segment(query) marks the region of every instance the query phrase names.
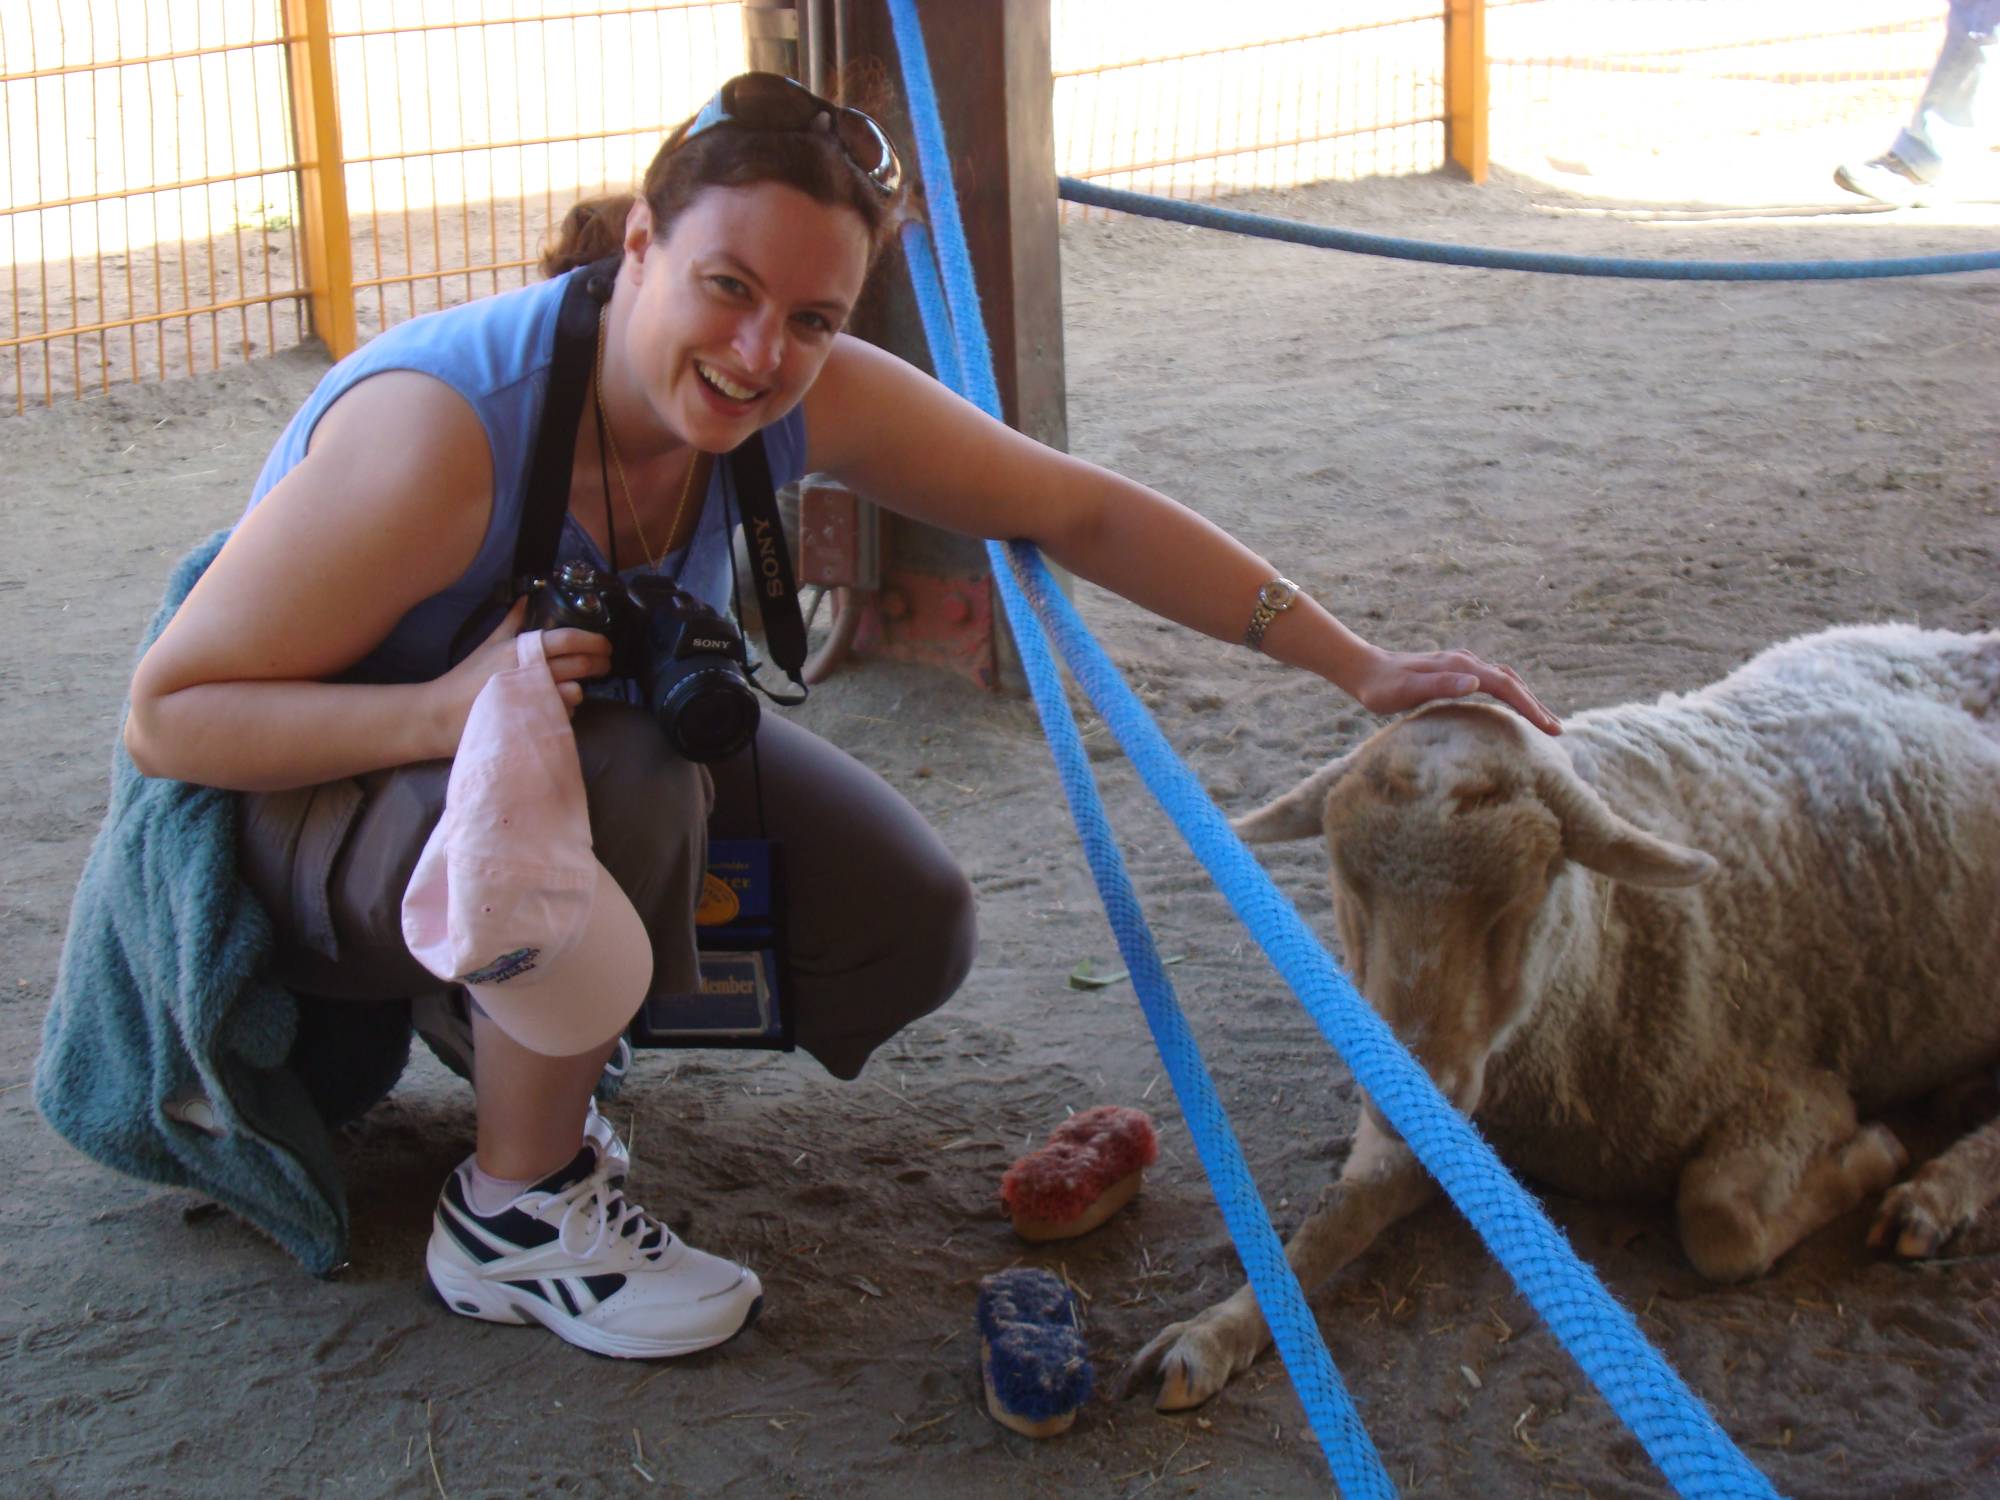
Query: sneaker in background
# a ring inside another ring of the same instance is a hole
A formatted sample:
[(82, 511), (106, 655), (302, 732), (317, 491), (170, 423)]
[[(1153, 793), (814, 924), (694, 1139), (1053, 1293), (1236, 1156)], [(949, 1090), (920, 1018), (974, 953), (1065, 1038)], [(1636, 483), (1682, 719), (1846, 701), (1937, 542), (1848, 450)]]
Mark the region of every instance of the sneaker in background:
[(1842, 164), (1834, 173), (1834, 181), (1847, 191), (1893, 206), (1927, 206), (1945, 198), (1936, 185), (1920, 177), (1914, 169), (1893, 153), (1889, 152), (1866, 162)]
[(440, 1196), (425, 1259), (430, 1280), (448, 1307), (462, 1315), (503, 1323), (539, 1323), (566, 1341), (601, 1355), (663, 1359), (720, 1344), (749, 1326), (761, 1310), (762, 1290), (758, 1277), (745, 1267), (692, 1248), (624, 1196), (609, 1159), (594, 1142), (582, 1146), (570, 1163), (489, 1216), (474, 1213), (467, 1191), (471, 1161), (455, 1170)]

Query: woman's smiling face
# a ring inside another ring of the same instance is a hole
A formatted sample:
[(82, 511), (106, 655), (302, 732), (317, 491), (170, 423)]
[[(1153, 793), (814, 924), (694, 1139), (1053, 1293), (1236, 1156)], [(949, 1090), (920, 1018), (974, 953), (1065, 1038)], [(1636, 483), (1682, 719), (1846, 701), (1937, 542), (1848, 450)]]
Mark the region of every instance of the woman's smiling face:
[[(825, 204), (787, 185), (769, 182), (704, 190), (677, 216), (664, 242), (650, 240), (650, 219), (642, 199), (628, 222), (627, 271), (637, 291), (625, 336), (626, 360), (638, 391), (664, 428), (703, 452), (723, 453), (789, 412), (810, 388), (861, 290), (871, 257), (868, 232), (857, 213), (845, 206)], [(632, 232), (643, 223), (649, 237), (636, 265), (630, 255)]]

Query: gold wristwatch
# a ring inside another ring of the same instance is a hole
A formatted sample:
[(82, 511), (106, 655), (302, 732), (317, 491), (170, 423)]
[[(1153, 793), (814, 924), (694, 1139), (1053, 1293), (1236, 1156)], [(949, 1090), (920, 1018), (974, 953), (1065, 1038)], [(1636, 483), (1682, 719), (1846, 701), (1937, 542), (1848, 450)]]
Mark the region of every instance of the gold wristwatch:
[(1261, 586), (1257, 598), (1257, 603), (1245, 631), (1244, 643), (1254, 650), (1260, 650), (1265, 632), (1276, 617), (1294, 603), (1300, 591), (1298, 585), (1285, 577), (1279, 576)]

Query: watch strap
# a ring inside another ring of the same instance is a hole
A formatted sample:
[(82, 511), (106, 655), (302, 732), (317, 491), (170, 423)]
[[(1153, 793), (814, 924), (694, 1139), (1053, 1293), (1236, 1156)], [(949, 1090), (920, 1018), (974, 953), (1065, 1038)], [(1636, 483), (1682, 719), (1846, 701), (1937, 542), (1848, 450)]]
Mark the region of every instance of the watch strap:
[(1280, 613), (1292, 606), (1299, 594), (1298, 585), (1281, 575), (1268, 582), (1260, 588), (1257, 601), (1244, 634), (1244, 643), (1252, 649), (1261, 651), (1263, 638), (1268, 628)]

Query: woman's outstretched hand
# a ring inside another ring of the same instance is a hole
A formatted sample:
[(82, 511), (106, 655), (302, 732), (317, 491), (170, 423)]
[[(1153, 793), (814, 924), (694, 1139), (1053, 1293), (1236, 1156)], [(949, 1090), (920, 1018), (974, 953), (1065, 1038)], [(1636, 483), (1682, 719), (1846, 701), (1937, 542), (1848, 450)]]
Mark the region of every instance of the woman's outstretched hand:
[[(442, 755), (454, 755), (475, 699), (491, 677), (518, 665), (516, 640), (526, 621), (528, 599), (516, 600), (492, 633), (476, 648), (436, 681), (440, 731), (450, 742)], [(546, 630), (542, 644), (561, 699), (572, 715), (583, 700), (582, 680), (604, 676), (611, 669), (612, 643), (605, 635), (570, 627)]]
[(1549, 711), (1511, 668), (1492, 664), (1462, 650), (1404, 653), (1375, 649), (1361, 677), (1347, 688), (1364, 707), (1377, 714), (1391, 714), (1413, 709), (1431, 701), (1463, 697), (1481, 691), (1514, 709), (1537, 728), (1552, 736), (1561, 733), (1561, 722)]

